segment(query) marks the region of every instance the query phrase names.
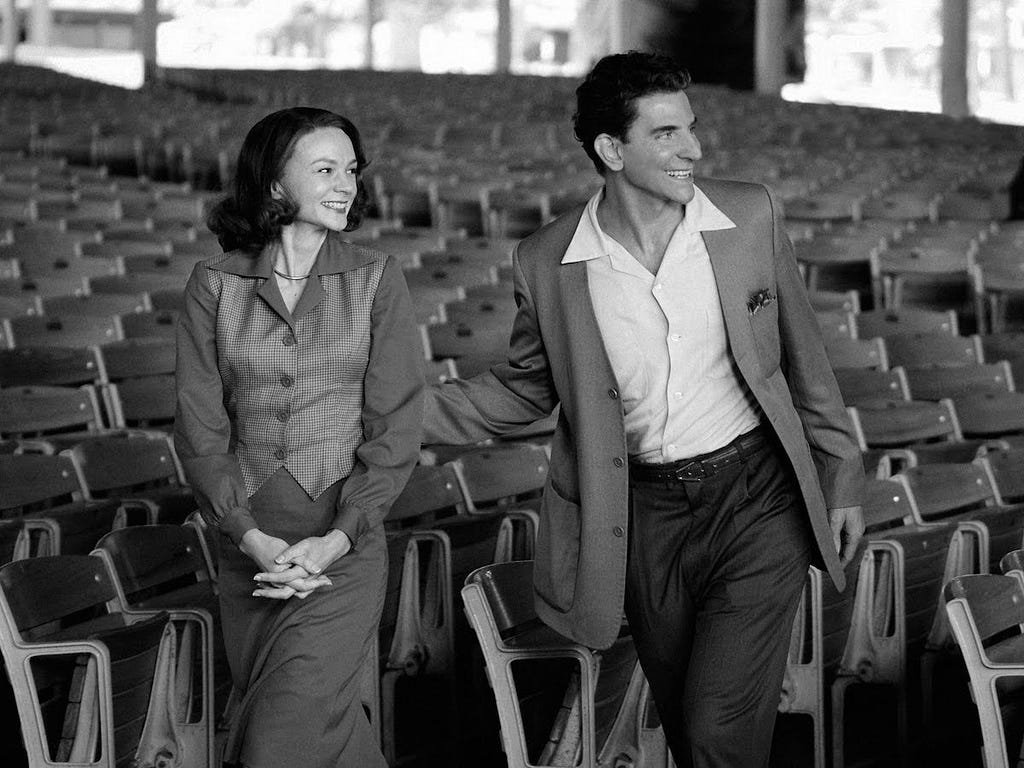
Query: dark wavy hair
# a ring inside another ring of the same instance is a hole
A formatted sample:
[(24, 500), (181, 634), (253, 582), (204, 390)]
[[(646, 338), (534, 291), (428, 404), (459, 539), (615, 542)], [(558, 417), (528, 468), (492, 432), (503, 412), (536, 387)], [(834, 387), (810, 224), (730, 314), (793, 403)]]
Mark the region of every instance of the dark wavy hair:
[(215, 206), (207, 217), (207, 227), (215, 233), (224, 252), (242, 249), (255, 254), (280, 236), (281, 228), (293, 222), (299, 207), (288, 199), (273, 199), (271, 185), (280, 179), (297, 142), (303, 136), (319, 128), (340, 128), (352, 142), (357, 163), (357, 193), (349, 210), (345, 231), (356, 230), (368, 206), (368, 197), (361, 175), (368, 164), (357, 127), (345, 117), (323, 109), (304, 107), (294, 107), (273, 112), (256, 123), (249, 131), (239, 152), (232, 192)]
[(624, 141), (637, 115), (636, 99), (656, 93), (672, 93), (687, 89), (692, 79), (684, 68), (669, 57), (638, 51), (607, 55), (599, 60), (576, 91), (577, 107), (573, 117), (574, 133), (600, 174), (604, 175), (606, 168), (594, 149), (594, 140), (603, 133)]

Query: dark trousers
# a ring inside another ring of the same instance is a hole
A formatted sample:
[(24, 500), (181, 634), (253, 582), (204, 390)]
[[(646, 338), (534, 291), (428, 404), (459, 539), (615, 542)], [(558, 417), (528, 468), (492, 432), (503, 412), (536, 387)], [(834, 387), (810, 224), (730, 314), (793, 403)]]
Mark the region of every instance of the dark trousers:
[(631, 481), (630, 541), (625, 608), (643, 670), (650, 684), (672, 754), (679, 768), (716, 766), (726, 768), (765, 766), (768, 760), (794, 615), (812, 554), (813, 538), (796, 480), (780, 447), (772, 439), (745, 454), (744, 460), (699, 481)]

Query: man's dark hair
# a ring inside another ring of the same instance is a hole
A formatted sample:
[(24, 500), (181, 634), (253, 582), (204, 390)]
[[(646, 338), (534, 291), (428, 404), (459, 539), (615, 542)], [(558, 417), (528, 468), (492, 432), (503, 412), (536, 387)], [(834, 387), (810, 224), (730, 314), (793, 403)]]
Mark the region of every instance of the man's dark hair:
[(573, 118), (574, 134), (602, 176), (606, 169), (594, 148), (594, 140), (602, 133), (624, 140), (637, 115), (636, 99), (656, 93), (672, 93), (685, 90), (692, 80), (684, 68), (669, 57), (637, 51), (630, 52), (608, 55), (599, 60), (577, 89), (577, 108)]
[(346, 134), (352, 143), (357, 164), (357, 194), (349, 209), (345, 232), (358, 228), (368, 204), (368, 197), (362, 179), (362, 173), (367, 163), (359, 133), (354, 124), (345, 117), (326, 110), (307, 107), (294, 107), (273, 112), (262, 119), (251, 128), (244, 140), (238, 156), (232, 193), (215, 206), (207, 218), (207, 226), (216, 235), (224, 252), (241, 249), (257, 255), (265, 245), (279, 237), (282, 227), (293, 222), (299, 207), (290, 200), (273, 198), (271, 191), (272, 184), (280, 179), (297, 142), (302, 136), (321, 128), (338, 128)]

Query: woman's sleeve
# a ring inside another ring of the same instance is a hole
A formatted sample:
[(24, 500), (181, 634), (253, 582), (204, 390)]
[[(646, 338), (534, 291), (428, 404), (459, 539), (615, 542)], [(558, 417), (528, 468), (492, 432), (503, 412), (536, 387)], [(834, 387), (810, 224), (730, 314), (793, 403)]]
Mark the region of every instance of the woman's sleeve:
[(247, 530), (258, 527), (251, 514), (237, 458), (229, 449), (231, 426), (224, 404), (223, 385), (218, 366), (216, 331), (217, 299), (210, 286), (209, 271), (203, 264), (197, 264), (187, 284), (177, 330), (176, 385), (177, 400), (174, 434), (175, 446), (186, 476), (195, 494), (204, 520), (227, 535), (237, 544)]
[(363, 441), (356, 451), (356, 461), (352, 473), (343, 485), (333, 527), (346, 532), (354, 547), (362, 534), (383, 520), (394, 500), (402, 491), (419, 456), (423, 399), (423, 352), (408, 291), (400, 269), (394, 259), (389, 257), (373, 301), (370, 353), (364, 381), (364, 399), (362, 413)]

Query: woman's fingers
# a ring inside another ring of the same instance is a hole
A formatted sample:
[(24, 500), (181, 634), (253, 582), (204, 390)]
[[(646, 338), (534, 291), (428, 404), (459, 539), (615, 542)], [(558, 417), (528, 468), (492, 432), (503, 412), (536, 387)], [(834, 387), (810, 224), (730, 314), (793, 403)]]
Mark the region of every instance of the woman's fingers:
[(290, 564), (302, 567), (310, 574), (315, 575), (320, 573), (323, 569), (320, 559), (320, 553), (316, 544), (312, 539), (306, 538), (287, 548), (275, 558), (275, 563), (279, 565)]
[(287, 599), (294, 596), (303, 600), (319, 588), (333, 586), (331, 580), (323, 575), (316, 577), (301, 577), (295, 578), (285, 583), (274, 583), (262, 580), (254, 591), (253, 596), (277, 599)]
[(286, 584), (296, 579), (309, 577), (311, 575), (306, 569), (296, 565), (293, 565), (283, 570), (270, 572), (262, 572), (255, 574), (254, 580), (258, 582), (274, 585)]

